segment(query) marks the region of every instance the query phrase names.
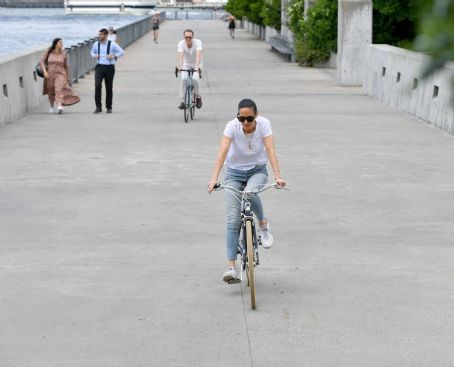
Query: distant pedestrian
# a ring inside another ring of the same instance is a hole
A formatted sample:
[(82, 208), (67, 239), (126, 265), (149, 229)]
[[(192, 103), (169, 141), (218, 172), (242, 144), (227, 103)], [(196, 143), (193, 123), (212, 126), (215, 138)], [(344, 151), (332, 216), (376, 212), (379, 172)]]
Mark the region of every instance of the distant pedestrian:
[(229, 19), (229, 23), (228, 27), (230, 34), (230, 36), (233, 40), (235, 37), (236, 19), (234, 16), (233, 17), (232, 15)]
[(75, 95), (70, 86), (71, 85), (67, 54), (63, 49), (63, 42), (61, 38), (55, 38), (52, 43), (51, 47), (45, 52), (41, 60), (41, 68), (44, 74), (43, 95), (48, 95), (50, 106), (49, 114), (55, 112), (54, 105), (56, 102), (58, 115), (63, 112), (63, 106), (68, 106), (80, 102), (80, 98), (76, 95)]
[(116, 30), (111, 26), (108, 29), (108, 35), (107, 39), (111, 41), (116, 42), (118, 44), (120, 43), (120, 39), (119, 38)]
[(100, 39), (92, 45), (91, 56), (97, 60), (97, 64), (95, 68), (95, 98), (96, 108), (94, 113), (98, 113), (102, 112), (102, 82), (105, 81), (106, 95), (106, 113), (112, 113), (113, 87), (113, 83), (115, 71), (115, 65), (117, 58), (122, 57), (125, 53), (121, 47), (116, 42), (108, 40), (108, 30), (104, 28), (99, 31), (98, 38)]
[(159, 33), (160, 17), (160, 14), (156, 12), (152, 18), (152, 22), (153, 36), (154, 40), (153, 40), (157, 45), (158, 41)]

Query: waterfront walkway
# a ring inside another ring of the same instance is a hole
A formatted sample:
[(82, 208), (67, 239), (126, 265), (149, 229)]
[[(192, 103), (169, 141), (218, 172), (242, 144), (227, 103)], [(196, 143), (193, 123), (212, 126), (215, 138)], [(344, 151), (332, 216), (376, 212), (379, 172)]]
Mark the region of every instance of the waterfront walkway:
[[(339, 88), (333, 81), (333, 71), (301, 68), (285, 62), (247, 32), (238, 29), (237, 40), (229, 40), (226, 23), (169, 21), (162, 24), (160, 44), (153, 45), (151, 33), (127, 49), (127, 55), (119, 61), (114, 88), (114, 115), (93, 115), (93, 73), (75, 86), (83, 101), (60, 116), (46, 114), (47, 105), (0, 130), (0, 366), (5, 367), (190, 367), (252, 366), (256, 367), (451, 366), (454, 359), (454, 246), (453, 137), (364, 96), (359, 88)], [(236, 116), (236, 105), (243, 96), (256, 99), (261, 114), (271, 119), (284, 179), (288, 181), (290, 191), (268, 191), (263, 195), (267, 214), (274, 228), (275, 246), (269, 251), (262, 250), (257, 276), (257, 310), (250, 310), (247, 287), (223, 285), (225, 216), (224, 193), (206, 194), (206, 186), (225, 123)], [(202, 81), (203, 108), (197, 111), (195, 120), (186, 125), (177, 104), (178, 80), (173, 76), (177, 43), (186, 27), (193, 27), (205, 46), (205, 75)]]

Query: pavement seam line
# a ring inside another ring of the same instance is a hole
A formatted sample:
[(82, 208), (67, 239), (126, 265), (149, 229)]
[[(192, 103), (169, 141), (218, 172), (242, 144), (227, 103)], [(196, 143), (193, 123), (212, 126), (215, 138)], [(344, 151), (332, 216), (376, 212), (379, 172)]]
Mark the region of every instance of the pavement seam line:
[(247, 338), (249, 351), (250, 357), (250, 366), (253, 367), (254, 364), (253, 363), (252, 351), (250, 339), (249, 331), (246, 313), (245, 304), (245, 300), (244, 296), (243, 287), (241, 283), (240, 284), (241, 293), (243, 308), (242, 306), (243, 312), (243, 314), (245, 322), (245, 327)]

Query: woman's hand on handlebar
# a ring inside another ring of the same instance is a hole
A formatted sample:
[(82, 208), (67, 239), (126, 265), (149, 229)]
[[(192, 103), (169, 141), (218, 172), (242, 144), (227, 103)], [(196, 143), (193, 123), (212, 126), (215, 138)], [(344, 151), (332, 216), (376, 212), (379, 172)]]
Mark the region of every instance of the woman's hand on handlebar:
[(208, 193), (210, 193), (215, 189), (219, 182), (217, 181), (219, 180), (210, 180), (208, 183), (208, 189), (207, 187)]
[(275, 182), (279, 187), (284, 188), (286, 185), (286, 183), (282, 178), (278, 177), (275, 180)]

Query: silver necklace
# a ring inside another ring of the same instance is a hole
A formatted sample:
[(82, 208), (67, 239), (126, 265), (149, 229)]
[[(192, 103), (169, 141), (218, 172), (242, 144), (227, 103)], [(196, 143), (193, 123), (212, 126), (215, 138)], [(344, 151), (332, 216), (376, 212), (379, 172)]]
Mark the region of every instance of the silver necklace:
[(254, 132), (248, 134), (246, 133), (245, 132), (245, 136), (248, 142), (248, 147), (251, 151), (253, 146), (253, 144), (252, 143), (254, 135)]

